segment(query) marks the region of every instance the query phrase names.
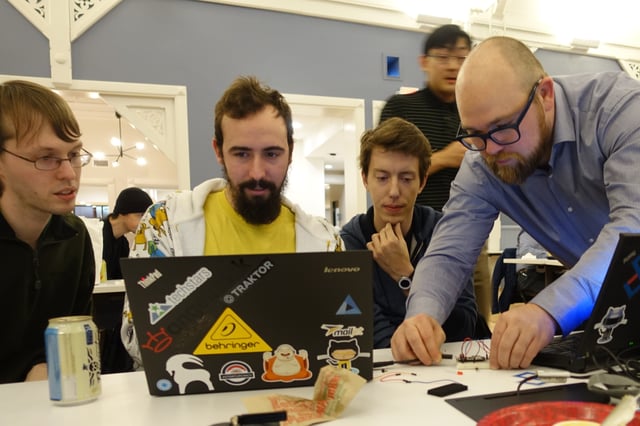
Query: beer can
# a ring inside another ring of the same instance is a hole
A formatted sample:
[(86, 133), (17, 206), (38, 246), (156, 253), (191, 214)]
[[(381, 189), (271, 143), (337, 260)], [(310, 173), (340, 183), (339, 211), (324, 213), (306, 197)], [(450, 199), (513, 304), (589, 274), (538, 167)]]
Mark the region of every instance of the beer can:
[(68, 316), (50, 319), (45, 334), (45, 345), (48, 373), (50, 399), (60, 405), (69, 405), (92, 401), (101, 394), (100, 363), (100, 354), (97, 328), (90, 316)]

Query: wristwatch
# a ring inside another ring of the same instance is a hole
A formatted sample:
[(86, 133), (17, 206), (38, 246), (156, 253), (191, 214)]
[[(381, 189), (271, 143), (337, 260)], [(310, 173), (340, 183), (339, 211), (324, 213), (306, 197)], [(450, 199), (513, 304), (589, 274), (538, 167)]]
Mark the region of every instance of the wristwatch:
[(401, 276), (397, 283), (398, 283), (399, 288), (403, 290), (409, 290), (412, 284), (412, 280), (411, 277), (403, 276)]

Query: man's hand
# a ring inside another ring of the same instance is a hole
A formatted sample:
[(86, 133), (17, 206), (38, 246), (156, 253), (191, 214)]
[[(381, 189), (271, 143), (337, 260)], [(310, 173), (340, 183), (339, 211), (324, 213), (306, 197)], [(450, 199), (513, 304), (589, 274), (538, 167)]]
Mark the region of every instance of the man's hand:
[(40, 363), (33, 366), (27, 375), (25, 381), (30, 381), (47, 380), (48, 378), (47, 367), (47, 363)]
[(556, 326), (554, 319), (544, 310), (540, 306), (530, 303), (522, 306), (515, 307), (506, 312), (501, 314), (494, 328), (491, 345), (490, 358), (490, 366), (494, 369), (528, 368), (536, 354), (553, 339)]
[(446, 168), (459, 168), (467, 149), (459, 141), (453, 141), (442, 149), (434, 152), (431, 158), (431, 164), (428, 171), (429, 176), (434, 174)]
[(408, 248), (402, 233), (400, 222), (394, 225), (388, 223), (377, 233), (372, 235), (372, 240), (367, 243), (367, 248), (372, 251), (375, 262), (388, 274), (396, 281), (403, 276), (410, 276), (413, 272), (413, 267), (411, 263)]
[(425, 314), (418, 314), (403, 321), (397, 329), (391, 339), (391, 346), (393, 359), (397, 361), (404, 361), (413, 359), (417, 359), (422, 363), (426, 365), (438, 364), (442, 358), (440, 348), (445, 340), (445, 334), (439, 323), (433, 318)]

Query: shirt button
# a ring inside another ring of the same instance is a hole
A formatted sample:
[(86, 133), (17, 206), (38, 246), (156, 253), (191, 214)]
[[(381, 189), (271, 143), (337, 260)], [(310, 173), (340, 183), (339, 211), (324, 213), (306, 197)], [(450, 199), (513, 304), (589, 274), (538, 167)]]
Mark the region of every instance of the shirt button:
[(589, 240), (587, 240), (591, 243), (594, 243), (595, 240), (593, 238), (589, 238)]
[(571, 207), (569, 207), (568, 206), (567, 211), (571, 213), (572, 211), (573, 213), (573, 208)]

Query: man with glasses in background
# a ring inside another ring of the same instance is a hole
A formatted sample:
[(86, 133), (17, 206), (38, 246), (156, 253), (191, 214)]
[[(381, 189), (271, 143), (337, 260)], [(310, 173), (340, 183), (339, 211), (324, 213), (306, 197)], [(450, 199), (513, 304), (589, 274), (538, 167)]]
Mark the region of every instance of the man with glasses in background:
[(438, 28), (425, 38), (423, 53), (419, 58), (420, 67), (425, 74), (426, 83), (423, 89), (407, 94), (396, 94), (388, 99), (381, 113), (380, 123), (392, 117), (400, 117), (416, 125), (428, 139), (433, 149), (432, 162), (428, 172), (428, 183), (416, 198), (419, 205), (427, 205), (441, 212), (449, 197), (450, 185), (456, 174), (466, 150), (454, 140), (460, 122), (455, 97), (455, 85), (459, 70), (471, 50), (471, 37), (456, 25), (445, 25)]
[(483, 42), (470, 54), (461, 70), (456, 89), (461, 121), (458, 139), (469, 151), (453, 183), (451, 198), (425, 256), (417, 266), (405, 319), (392, 338), (392, 350), (395, 359), (419, 358), (424, 364), (438, 363), (442, 357), (439, 348), (442, 342), (437, 324), (446, 318), (473, 267), (474, 261), (500, 212), (508, 215), (570, 270), (524, 305), (511, 309), (500, 316), (493, 330), (490, 358), (491, 368), (527, 368), (540, 350), (550, 342), (556, 333), (568, 334), (589, 318), (620, 233), (640, 231), (640, 186), (636, 175), (640, 157), (640, 83), (621, 72), (551, 78), (524, 43), (505, 37), (494, 37)]
[(91, 240), (83, 222), (71, 213), (74, 208), (82, 167), (90, 162), (92, 155), (82, 148), (80, 129), (71, 109), (61, 97), (45, 87), (25, 81), (8, 81), (0, 85), (0, 258), (2, 273), (0, 289), (0, 311), (8, 322), (0, 333), (0, 383), (47, 379), (44, 344), (44, 332), (50, 318), (71, 315), (90, 315), (95, 273), (94, 258)]
[[(459, 70), (471, 50), (472, 44), (470, 36), (457, 25), (450, 24), (439, 27), (426, 37), (422, 54), (419, 58), (419, 64), (425, 75), (426, 82), (424, 89), (408, 94), (397, 94), (387, 100), (380, 117), (381, 123), (392, 117), (400, 117), (416, 125), (428, 139), (433, 149), (432, 161), (429, 171), (427, 184), (418, 195), (416, 204), (429, 206), (441, 212), (449, 197), (451, 183), (455, 177), (466, 151), (463, 146), (454, 140), (460, 123), (455, 97), (455, 85)], [(474, 275), (474, 283), (481, 313), (486, 317), (490, 314), (491, 288), (486, 245), (479, 256)]]

